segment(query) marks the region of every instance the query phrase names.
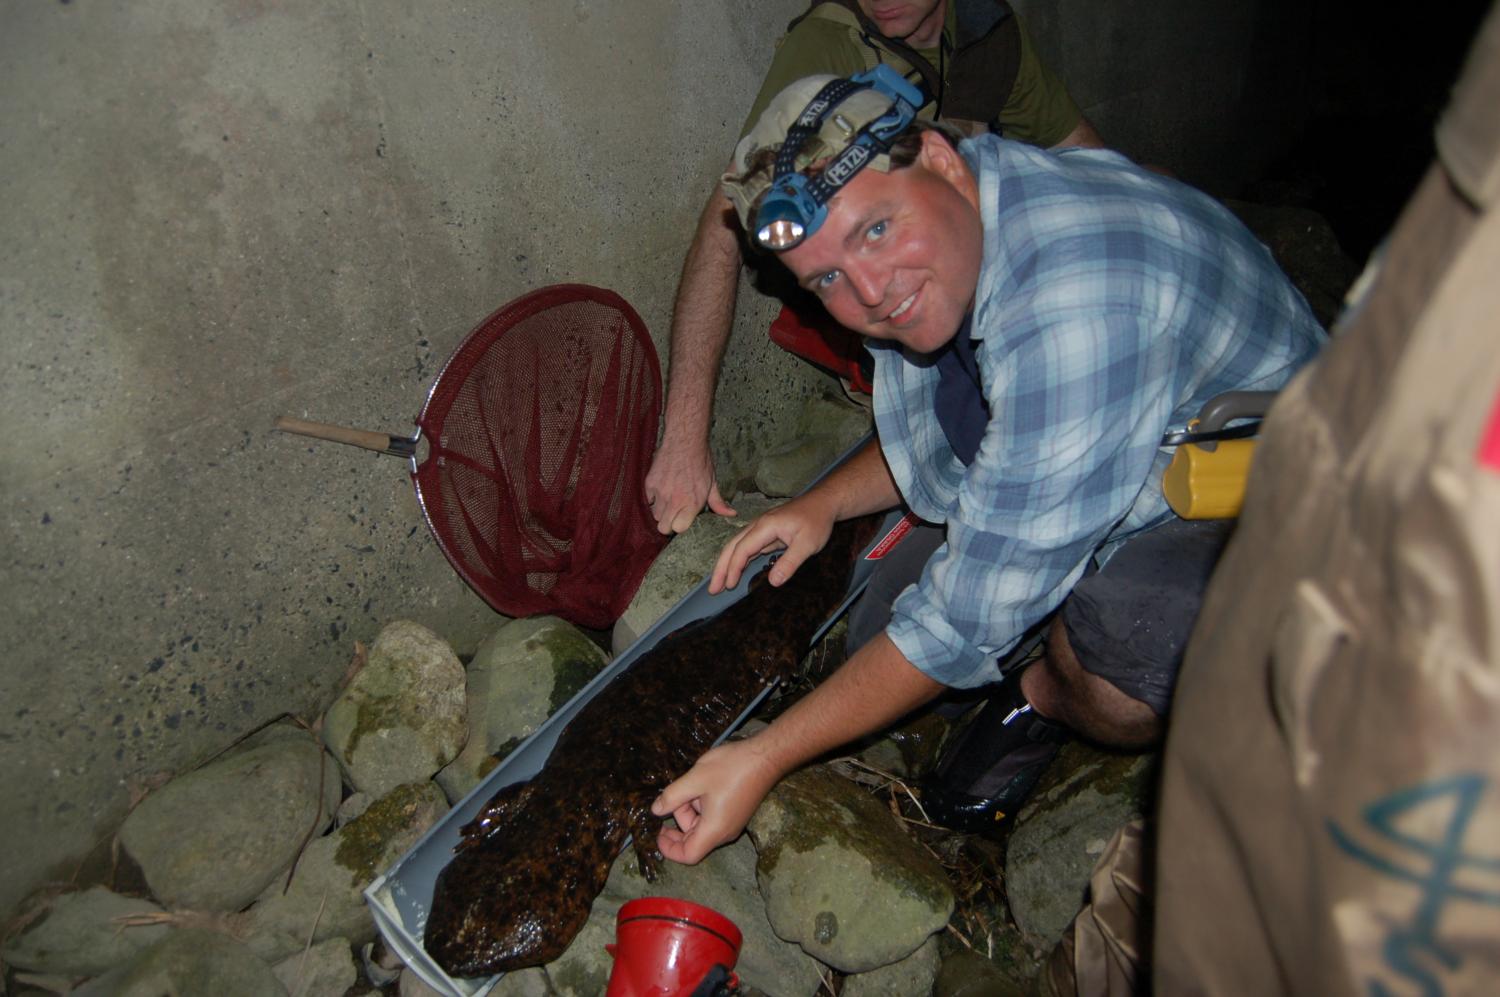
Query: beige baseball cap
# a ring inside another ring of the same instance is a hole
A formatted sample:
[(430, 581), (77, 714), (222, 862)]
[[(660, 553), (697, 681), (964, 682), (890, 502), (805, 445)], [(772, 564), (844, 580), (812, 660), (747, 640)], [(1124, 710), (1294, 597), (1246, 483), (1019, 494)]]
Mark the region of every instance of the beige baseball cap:
[[(821, 74), (802, 78), (788, 85), (767, 106), (756, 123), (735, 147), (732, 171), (722, 177), (723, 190), (734, 206), (742, 226), (748, 231), (752, 228), (752, 214), (758, 199), (772, 185), (772, 170), (758, 171), (754, 176), (743, 179), (752, 161), (762, 149), (780, 150), (789, 131), (824, 87), (840, 77)], [(891, 96), (876, 89), (867, 87), (851, 92), (825, 116), (817, 131), (808, 137), (796, 156), (795, 163), (798, 171), (836, 156), (849, 146), (861, 128), (885, 115), (895, 102)], [(875, 156), (866, 164), (884, 172), (890, 171), (890, 157), (883, 153)]]

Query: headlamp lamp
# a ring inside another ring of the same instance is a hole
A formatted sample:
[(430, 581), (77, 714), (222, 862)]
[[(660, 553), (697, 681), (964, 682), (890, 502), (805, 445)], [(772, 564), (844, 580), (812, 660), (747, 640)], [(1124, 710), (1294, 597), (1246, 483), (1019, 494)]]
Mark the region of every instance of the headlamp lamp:
[[(774, 252), (792, 248), (816, 232), (826, 218), (828, 201), (874, 157), (888, 153), (896, 138), (911, 124), (924, 101), (920, 90), (889, 66), (883, 64), (848, 78), (831, 81), (809, 102), (788, 132), (777, 155), (773, 180), (755, 214), (755, 241)], [(820, 176), (812, 179), (796, 170), (796, 159), (803, 146), (849, 96), (863, 89), (873, 89), (892, 100), (889, 110), (859, 129), (844, 150), (827, 163)]]

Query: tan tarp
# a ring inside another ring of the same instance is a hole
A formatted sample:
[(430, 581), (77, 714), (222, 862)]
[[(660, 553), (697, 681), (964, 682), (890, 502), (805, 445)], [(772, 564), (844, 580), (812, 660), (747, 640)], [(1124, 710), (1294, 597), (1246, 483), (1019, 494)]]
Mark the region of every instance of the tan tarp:
[(1123, 839), (1095, 875), (1096, 894), (1052, 968), (1077, 971), (1080, 994), (1129, 992), (1132, 982), (1116, 959), (1081, 956), (1123, 951), (1116, 938), (1150, 937), (1150, 984), (1158, 994), (1500, 994), (1500, 20), (1493, 9), (1438, 132), (1439, 161), (1422, 182), (1325, 355), (1282, 394), (1266, 427), (1239, 527), (1212, 584), (1180, 679), (1166, 752), (1156, 852), (1155, 920), (1148, 934), (1127, 923), (1140, 898), (1100, 888), (1140, 862)]

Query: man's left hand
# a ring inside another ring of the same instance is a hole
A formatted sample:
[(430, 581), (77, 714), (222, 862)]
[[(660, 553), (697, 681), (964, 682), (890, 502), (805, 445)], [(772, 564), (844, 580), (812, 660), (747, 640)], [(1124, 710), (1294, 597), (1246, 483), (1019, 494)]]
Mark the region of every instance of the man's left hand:
[(761, 802), (782, 774), (752, 738), (726, 742), (706, 752), (687, 773), (669, 785), (652, 804), (651, 812), (658, 817), (674, 816), (677, 828), (665, 827), (658, 834), (657, 845), (663, 856), (673, 861), (685, 864), (696, 864), (715, 848), (738, 837)]

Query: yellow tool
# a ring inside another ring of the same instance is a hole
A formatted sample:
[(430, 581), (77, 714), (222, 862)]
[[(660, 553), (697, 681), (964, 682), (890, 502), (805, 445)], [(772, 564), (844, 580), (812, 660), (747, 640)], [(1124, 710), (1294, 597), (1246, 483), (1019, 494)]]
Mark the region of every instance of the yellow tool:
[(1230, 392), (1213, 397), (1184, 431), (1164, 436), (1163, 445), (1173, 445), (1177, 448), (1171, 463), (1163, 476), (1162, 488), (1169, 505), (1180, 518), (1193, 520), (1231, 518), (1239, 515), (1256, 441), (1246, 438), (1258, 430), (1259, 423), (1225, 429), (1228, 422), (1263, 416), (1275, 396), (1275, 392)]

